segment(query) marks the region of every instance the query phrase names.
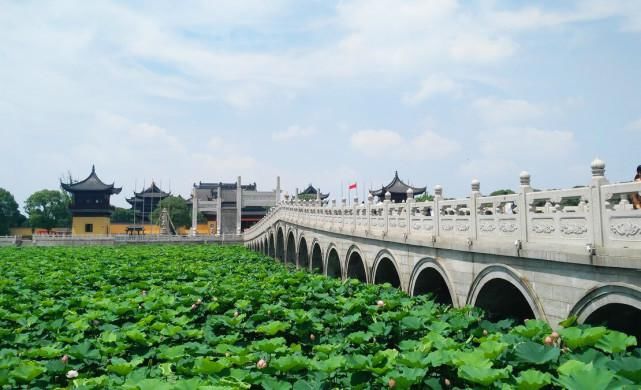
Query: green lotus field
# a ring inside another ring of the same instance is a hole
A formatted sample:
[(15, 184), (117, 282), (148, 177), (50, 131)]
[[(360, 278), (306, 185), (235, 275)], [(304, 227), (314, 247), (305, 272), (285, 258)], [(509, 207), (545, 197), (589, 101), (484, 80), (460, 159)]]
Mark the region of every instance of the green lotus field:
[(478, 309), (439, 306), (424, 296), (413, 298), (389, 286), (366, 285), (354, 280), (342, 281), (288, 269), (271, 259), (239, 247), (199, 246), (62, 247), (58, 248), (0, 248), (0, 388), (219, 389), (434, 388), (473, 388), (528, 389), (551, 388), (588, 389), (641, 388), (641, 352), (634, 337), (604, 328), (574, 325), (570, 319), (557, 334), (545, 323), (533, 320), (517, 326), (508, 321), (489, 323)]

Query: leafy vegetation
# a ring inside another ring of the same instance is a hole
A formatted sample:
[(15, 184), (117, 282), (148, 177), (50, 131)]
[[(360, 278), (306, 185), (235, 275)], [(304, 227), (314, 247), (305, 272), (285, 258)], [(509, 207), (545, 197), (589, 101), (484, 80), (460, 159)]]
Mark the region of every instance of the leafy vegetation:
[(507, 321), (492, 323), (484, 320), (480, 310), (472, 308), (455, 309), (434, 303), (426, 296), (412, 298), (389, 286), (366, 285), (354, 280), (345, 281), (289, 270), (268, 258), (239, 247), (192, 246), (139, 246), (108, 248), (2, 248), (0, 256), (0, 387), (9, 388), (237, 389), (414, 388), (443, 388), (490, 387), (508, 389), (568, 388), (573, 389), (606, 389), (641, 383), (641, 354), (633, 337), (601, 327), (574, 326), (570, 320), (558, 334), (543, 322), (532, 320), (516, 326)]
[(69, 227), (71, 223), (71, 215), (69, 208), (70, 199), (66, 192), (46, 189), (35, 192), (26, 199), (24, 209), (28, 216), (29, 223), (32, 228), (43, 228), (49, 231), (55, 227)]
[(27, 219), (19, 212), (18, 205), (13, 195), (8, 191), (0, 187), (0, 235), (8, 235), (11, 227), (20, 226)]

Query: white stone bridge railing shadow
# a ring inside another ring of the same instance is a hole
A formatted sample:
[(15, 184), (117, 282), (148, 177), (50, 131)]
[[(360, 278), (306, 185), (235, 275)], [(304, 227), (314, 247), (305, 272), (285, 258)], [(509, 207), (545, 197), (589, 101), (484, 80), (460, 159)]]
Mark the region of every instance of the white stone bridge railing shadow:
[(283, 200), (255, 225), (244, 232), (244, 242), (251, 243), (280, 221), (334, 234), (375, 239), (412, 245), (594, 265), (641, 269), (641, 210), (633, 209), (629, 194), (641, 192), (641, 182), (609, 184), (605, 176), (605, 164), (598, 159), (592, 162), (592, 179), (588, 186), (562, 190), (534, 191), (530, 184), (530, 175), (526, 172), (521, 172), (519, 193), (497, 196), (482, 196), (478, 180), (472, 181), (470, 197), (462, 199), (445, 199), (440, 185), (434, 188), (434, 201), (415, 202), (410, 191), (407, 203), (391, 203), (389, 199), (375, 202), (371, 196), (363, 204), (354, 199), (354, 205), (348, 206), (344, 198), (339, 206), (335, 201), (325, 205), (319, 200), (305, 201), (293, 199)]

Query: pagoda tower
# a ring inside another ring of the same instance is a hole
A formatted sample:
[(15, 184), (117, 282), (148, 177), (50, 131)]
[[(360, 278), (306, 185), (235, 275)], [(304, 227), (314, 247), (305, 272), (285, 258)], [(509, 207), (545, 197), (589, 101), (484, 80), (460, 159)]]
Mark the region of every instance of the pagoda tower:
[(391, 201), (395, 203), (406, 201), (407, 197), (407, 190), (412, 188), (413, 195), (416, 196), (425, 193), (427, 187), (414, 187), (407, 184), (402, 181), (399, 177), (397, 170), (394, 177), (391, 182), (387, 185), (382, 185), (380, 189), (376, 190), (370, 190), (370, 193), (374, 196), (378, 196), (381, 200), (385, 199), (385, 195), (389, 192), (391, 196)]
[(92, 170), (89, 176), (84, 180), (77, 182), (61, 183), (62, 188), (72, 195), (72, 201), (69, 207), (72, 215), (72, 235), (108, 235), (111, 233), (110, 226), (110, 217), (114, 209), (110, 204), (110, 196), (121, 192), (122, 188), (115, 188), (113, 184), (106, 184), (100, 180), (95, 171), (95, 166), (92, 166)]
[(132, 206), (132, 209), (136, 216), (136, 223), (144, 224), (150, 222), (152, 213), (161, 201), (172, 194), (165, 192), (161, 189), (152, 181), (151, 185), (141, 192), (134, 192), (134, 196), (125, 200)]

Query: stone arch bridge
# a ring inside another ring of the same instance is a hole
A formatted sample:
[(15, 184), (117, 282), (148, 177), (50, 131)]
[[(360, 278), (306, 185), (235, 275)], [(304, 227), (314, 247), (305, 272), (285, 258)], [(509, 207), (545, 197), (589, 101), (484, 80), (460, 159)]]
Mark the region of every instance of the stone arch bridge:
[(641, 210), (634, 210), (628, 199), (631, 193), (641, 191), (641, 183), (609, 184), (604, 176), (604, 164), (597, 160), (592, 163), (592, 182), (584, 187), (562, 190), (533, 192), (530, 186), (530, 176), (522, 172), (520, 191), (516, 194), (488, 197), (481, 196), (479, 181), (473, 181), (470, 197), (445, 201), (441, 188), (436, 186), (434, 201), (415, 202), (410, 192), (406, 203), (379, 202), (369, 198), (366, 203), (347, 206), (344, 198), (340, 206), (315, 201), (283, 200), (260, 222), (244, 233), (245, 245), (291, 265), (337, 278), (356, 278), (368, 283), (388, 283), (412, 295), (431, 293), (437, 301), (455, 306), (473, 305), (484, 308), (491, 319), (512, 318), (538, 318), (549, 322), (553, 327), (570, 315), (577, 315), (579, 322), (602, 323), (641, 337), (641, 306)]

